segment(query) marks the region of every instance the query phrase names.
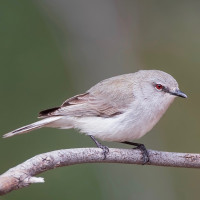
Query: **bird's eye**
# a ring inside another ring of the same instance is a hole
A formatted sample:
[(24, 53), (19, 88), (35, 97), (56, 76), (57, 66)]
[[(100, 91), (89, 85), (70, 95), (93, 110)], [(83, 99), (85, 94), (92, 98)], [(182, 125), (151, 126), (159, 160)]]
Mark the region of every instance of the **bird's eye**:
[(159, 84), (157, 84), (156, 83), (155, 88), (160, 91), (163, 89), (163, 85)]

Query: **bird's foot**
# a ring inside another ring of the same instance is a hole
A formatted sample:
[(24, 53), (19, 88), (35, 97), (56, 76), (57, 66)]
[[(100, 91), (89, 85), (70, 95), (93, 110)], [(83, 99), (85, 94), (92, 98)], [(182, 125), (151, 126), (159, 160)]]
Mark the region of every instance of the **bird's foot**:
[(149, 154), (144, 144), (138, 144), (138, 146), (132, 149), (139, 149), (141, 152), (143, 156), (143, 163), (142, 164), (144, 165), (149, 162), (150, 162), (149, 155)]
[(109, 148), (108, 147), (101, 144), (98, 146), (98, 147), (102, 149), (103, 151), (104, 158), (103, 159), (105, 160), (107, 155), (109, 152)]
[(94, 141), (98, 148), (101, 148), (103, 150), (103, 154), (104, 156), (103, 160), (105, 160), (107, 155), (109, 152), (109, 148), (108, 147), (103, 145), (99, 142), (91, 135), (90, 136), (93, 141)]
[(141, 151), (143, 158), (143, 163), (142, 164), (144, 165), (149, 162), (150, 162), (149, 155), (149, 154), (144, 144), (129, 142), (126, 141), (121, 143), (137, 146), (136, 147), (132, 149), (139, 149)]

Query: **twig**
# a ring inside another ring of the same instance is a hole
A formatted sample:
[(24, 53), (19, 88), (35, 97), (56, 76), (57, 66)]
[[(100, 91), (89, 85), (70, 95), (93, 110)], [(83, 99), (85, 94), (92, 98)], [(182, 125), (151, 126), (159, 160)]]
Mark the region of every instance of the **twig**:
[[(77, 149), (71, 149), (59, 150), (41, 154), (37, 155), (21, 164), (17, 165), (17, 166), (10, 169), (6, 172), (0, 175), (0, 195), (3, 195), (12, 191), (28, 186), (33, 183), (40, 183), (44, 182), (44, 179), (40, 177), (33, 177), (36, 175), (48, 170), (53, 169), (59, 167), (72, 165), (86, 163), (112, 163), (135, 164), (142, 164), (143, 161), (141, 152), (139, 150), (110, 148), (106, 159), (104, 160), (104, 156), (101, 149), (97, 148), (79, 148)], [(196, 168), (200, 168), (200, 154), (181, 153), (167, 152), (156, 151), (152, 150), (148, 150), (150, 159), (150, 163), (147, 165), (164, 166), (175, 167)]]

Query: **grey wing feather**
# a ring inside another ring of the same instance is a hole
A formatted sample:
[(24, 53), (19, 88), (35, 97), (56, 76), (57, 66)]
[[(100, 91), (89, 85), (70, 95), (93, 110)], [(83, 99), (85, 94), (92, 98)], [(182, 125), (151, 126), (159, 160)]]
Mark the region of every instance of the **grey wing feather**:
[(77, 95), (73, 97), (66, 100), (60, 107), (46, 110), (41, 112), (40, 113), (39, 117), (60, 116), (70, 116), (75, 117), (90, 116), (109, 117), (113, 116), (118, 115), (124, 112), (124, 109), (128, 107), (133, 100), (133, 93), (129, 91), (133, 89), (133, 82), (126, 78), (115, 78), (115, 77), (103, 81), (99, 83), (83, 94)]

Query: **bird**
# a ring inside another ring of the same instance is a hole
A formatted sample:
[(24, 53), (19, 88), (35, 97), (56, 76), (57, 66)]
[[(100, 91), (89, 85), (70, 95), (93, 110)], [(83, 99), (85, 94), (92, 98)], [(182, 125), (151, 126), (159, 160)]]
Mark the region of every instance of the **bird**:
[(180, 90), (177, 81), (168, 73), (158, 70), (139, 70), (138, 72), (115, 76), (104, 80), (96, 84), (84, 93), (72, 97), (68, 99), (60, 106), (41, 111), (39, 114), (40, 121), (27, 125), (12, 131), (4, 135), (3, 138), (5, 138), (20, 134), (29, 132), (43, 127), (47, 127), (65, 129), (77, 128), (80, 132), (90, 136), (97, 146), (103, 150), (104, 160), (109, 152), (109, 148), (101, 144), (98, 140), (112, 142), (117, 142), (134, 145), (136, 149), (140, 149), (143, 156), (143, 164), (149, 162), (149, 157), (148, 152), (144, 144), (136, 143), (132, 141), (139, 139), (151, 130), (161, 118), (175, 98), (178, 97), (187, 98), (187, 95)]

